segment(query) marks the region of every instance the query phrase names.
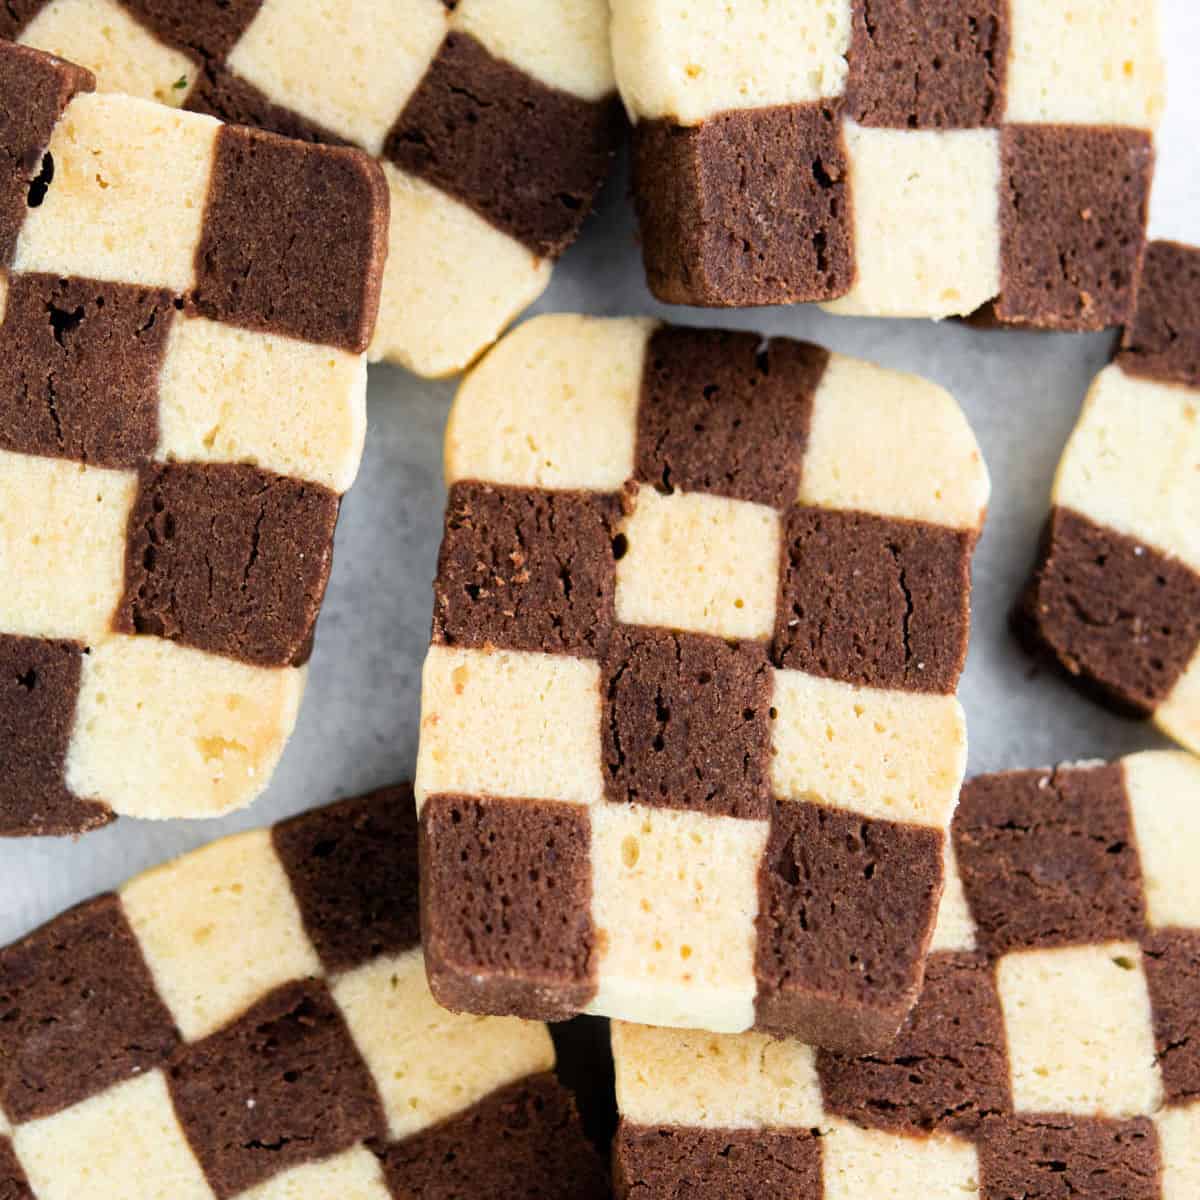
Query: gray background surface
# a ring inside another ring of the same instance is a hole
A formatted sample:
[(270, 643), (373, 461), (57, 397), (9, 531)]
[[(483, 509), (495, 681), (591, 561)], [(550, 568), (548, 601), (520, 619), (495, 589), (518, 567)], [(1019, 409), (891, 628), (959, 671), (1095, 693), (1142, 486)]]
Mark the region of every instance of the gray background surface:
[[(949, 389), (963, 406), (981, 444), (994, 485), (988, 523), (975, 560), (971, 650), (960, 693), (969, 720), (970, 772), (1116, 755), (1165, 743), (1148, 727), (1109, 716), (1022, 654), (1007, 631), (1006, 615), (1031, 566), (1056, 464), (1090, 381), (1108, 358), (1113, 337), (979, 331), (958, 324), (834, 318), (811, 306), (730, 313), (665, 308), (652, 300), (642, 278), (622, 161), (582, 239), (561, 261), (548, 292), (533, 310), (617, 315), (650, 313), (692, 325), (719, 325), (812, 339), (838, 351), (927, 376)], [(456, 381), (426, 382), (393, 368), (379, 367), (371, 371), (367, 449), (358, 480), (346, 499), (337, 538), (335, 561), (298, 726), (269, 789), (250, 809), (217, 821), (159, 823), (127, 819), (80, 839), (0, 840), (0, 945), (77, 901), (118, 884), (134, 873), (227, 833), (270, 823), (288, 814), (412, 775), (416, 758), (420, 667), (428, 642), (432, 580), (442, 519), (441, 437)], [(1200, 61), (1200, 7), (1192, 0), (1165, 0), (1171, 85), (1168, 116), (1159, 139), (1160, 166), (1152, 211), (1151, 234), (1200, 243)]]

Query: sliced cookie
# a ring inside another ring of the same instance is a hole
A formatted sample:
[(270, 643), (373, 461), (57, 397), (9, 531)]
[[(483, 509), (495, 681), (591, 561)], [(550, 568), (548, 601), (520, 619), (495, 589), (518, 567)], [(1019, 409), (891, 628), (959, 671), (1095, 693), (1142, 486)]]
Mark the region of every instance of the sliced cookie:
[(1200, 762), (1184, 753), (1155, 752), (1112, 763), (982, 776), (967, 783), (953, 824), (947, 883), (921, 998), (893, 1043), (865, 1057), (820, 1050), (794, 1040), (679, 1032), (614, 1023), (612, 1034), (621, 1122), (615, 1147), (616, 1195), (647, 1200), (785, 1195), (800, 1200), (850, 1200), (868, 1195), (900, 1200), (968, 1195), (984, 1200), (1073, 1197), (1079, 1200), (1182, 1200), (1200, 1190), (1200, 892), (1193, 867), (1200, 845), (1194, 814), (1200, 799)]
[(375, 319), (385, 250), (387, 197), (380, 168), (359, 151), (301, 144), (133, 98), (90, 93), (91, 77), (79, 68), (26, 47), (0, 42), (0, 160), (9, 165), (0, 189), (0, 608), (0, 835), (77, 833), (121, 813), (151, 817), (216, 815), (247, 804), (267, 783), (296, 717), (313, 631), (329, 574), (339, 500), (357, 473), (365, 429), (365, 351)]
[(970, 560), (988, 496), (987, 474), (973, 436), (954, 400), (935, 385), (790, 340), (557, 315), (528, 322), (498, 345), (460, 387), (445, 437), (449, 502), (435, 588), (433, 643), (426, 661), (416, 790), (422, 821), (424, 937), (435, 995), (451, 1008), (559, 1019), (581, 1011), (656, 1024), (738, 1031), (757, 1026), (839, 1046), (879, 1043), (892, 1035), (915, 999), (942, 882), (943, 839), (964, 771), (964, 725), (954, 694), (967, 643)]
[(318, 809), (264, 830), (230, 837), (133, 880), (118, 892), (84, 903), (0, 952), (0, 1192), (33, 1200), (119, 1196), (127, 1200), (280, 1200), (297, 1196), (414, 1200), (459, 1196), (600, 1200), (608, 1194), (602, 1163), (582, 1133), (572, 1097), (554, 1078), (554, 1050), (545, 1026), (503, 1018), (464, 1018), (439, 1009), (427, 986), (418, 935), (416, 822), (411, 789), (406, 784)]
[(358, 146), (381, 160), (391, 196), (390, 249), (371, 358), (393, 360), (429, 377), (450, 374), (471, 363), (548, 284), (554, 262), (578, 235), (624, 130), (611, 67), (607, 0), (359, 0), (344, 5), (312, 0), (25, 0), (7, 18), (0, 12), (0, 34), (72, 58), (95, 71), (99, 89), (146, 97), (305, 140)]

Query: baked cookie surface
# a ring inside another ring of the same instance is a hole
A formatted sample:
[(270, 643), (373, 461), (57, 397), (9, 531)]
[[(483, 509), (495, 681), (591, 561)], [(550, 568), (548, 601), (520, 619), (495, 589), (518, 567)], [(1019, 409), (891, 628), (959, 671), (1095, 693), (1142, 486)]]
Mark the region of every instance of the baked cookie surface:
[(1200, 249), (1158, 240), (1148, 246), (1136, 313), (1126, 328), (1116, 360), (1096, 377), (1059, 465), (1037, 567), (1015, 615), (1017, 631), (1036, 650), (1047, 654), (1075, 681), (1117, 711), (1152, 719), (1164, 732), (1191, 750), (1200, 750)]
[(942, 882), (943, 839), (964, 771), (965, 731), (954, 688), (966, 654), (970, 562), (987, 501), (988, 477), (972, 433), (952, 397), (932, 384), (785, 339), (558, 315), (533, 319), (502, 341), (462, 384), (447, 426), (445, 460), (449, 497), (435, 589), (433, 643), (425, 664), (416, 786), (422, 826), (424, 939), (434, 993), (451, 1008), (560, 1019), (581, 1011), (655, 1024), (737, 1031), (755, 1026), (853, 1046), (887, 1040), (915, 999)]
[(131, 881), (120, 891), (82, 904), (0, 952), (0, 1193), (23, 1200), (114, 1199), (281, 1200), (292, 1197), (425, 1200), (471, 1195), (493, 1200), (595, 1198), (608, 1195), (600, 1160), (582, 1134), (571, 1096), (554, 1079), (554, 1052), (546, 1027), (509, 1018), (465, 1018), (440, 1010), (427, 987), (418, 936), (417, 832), (411, 788), (403, 785), (317, 809), (268, 829), (227, 838)]
[(327, 582), (340, 497), (357, 474), (365, 429), (366, 348), (375, 320), (385, 250), (387, 195), (379, 168), (359, 151), (306, 145), (124, 96), (92, 94), (88, 72), (35, 50), (0, 42), (0, 578), (0, 835), (75, 833), (103, 823), (115, 812), (149, 817), (214, 816), (245, 805), (266, 785), (296, 718), (313, 631)]
[(1163, 76), (1154, 8), (1132, 0), (1103, 0), (1083, 6), (1056, 0), (924, 0), (904, 5), (858, 0), (680, 6), (665, 0), (613, 0), (613, 48), (618, 84), (634, 126), (635, 189), (648, 282), (655, 295), (668, 302), (722, 307), (821, 301), (838, 313), (929, 318), (970, 314), (984, 306), (1001, 322), (1064, 329), (1095, 329), (1123, 323), (1129, 313), (1141, 258), (1153, 155), (1152, 138), (1162, 107)]
[(1116, 762), (982, 776), (967, 782), (953, 825), (949, 877), (921, 997), (892, 1046), (862, 1058), (750, 1033), (732, 1037), (613, 1024), (620, 1124), (615, 1155), (618, 1196), (638, 1198), (791, 1196), (801, 1200), (977, 1195), (983, 1200), (1070, 1196), (1085, 1200), (1183, 1200), (1200, 1190), (1200, 900), (1193, 864), (1200, 847), (1194, 814), (1200, 797), (1200, 762), (1181, 752), (1151, 752)]
[(448, 375), (470, 364), (549, 283), (553, 263), (580, 232), (623, 130), (611, 67), (606, 0), (178, 0), (32, 0), (0, 12), (0, 34), (73, 59), (96, 71), (99, 89), (142, 96), (306, 140), (358, 146), (380, 159), (391, 192), (390, 251), (371, 357), (400, 363), (426, 376)]

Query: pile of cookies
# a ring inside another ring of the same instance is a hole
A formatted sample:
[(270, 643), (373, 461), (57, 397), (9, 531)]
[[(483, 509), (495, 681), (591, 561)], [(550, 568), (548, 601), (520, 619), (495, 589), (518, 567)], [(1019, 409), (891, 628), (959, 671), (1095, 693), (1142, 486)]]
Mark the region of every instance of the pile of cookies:
[[(65, 911), (0, 949), (0, 1196), (7, 1200), (760, 1200), (1195, 1200), (1200, 1181), (1200, 248), (1148, 232), (1158, 124), (1167, 98), (1156, 5), (1133, 0), (307, 0), (15, 0), (0, 8), (0, 837), (125, 837), (135, 818), (216, 818), (246, 808), (269, 784), (299, 714), (342, 507), (368, 443), (367, 364), (386, 360), (427, 378), (464, 372), (446, 419), (444, 512), (413, 779), (222, 837)], [(805, 341), (644, 317), (541, 313), (503, 332), (540, 294), (587, 218), (627, 134), (646, 283), (661, 301), (714, 308), (818, 302), (835, 314), (960, 319), (979, 330), (1119, 331), (1063, 453), (1029, 583), (1011, 605), (1011, 631), (1038, 662), (1119, 713), (1150, 721), (1177, 747), (968, 778), (967, 719), (957, 694), (970, 643), (972, 568), (994, 484), (965, 411), (939, 384)]]

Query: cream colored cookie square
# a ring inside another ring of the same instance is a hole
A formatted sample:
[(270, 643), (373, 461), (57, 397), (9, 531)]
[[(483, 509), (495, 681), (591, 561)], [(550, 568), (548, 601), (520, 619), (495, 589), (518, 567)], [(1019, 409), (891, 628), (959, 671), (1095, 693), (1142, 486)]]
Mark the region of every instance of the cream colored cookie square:
[(1140, 380), (1114, 365), (1103, 369), (1093, 382), (1078, 422), (1063, 453), (1053, 489), (1054, 502), (1182, 560), (1200, 571), (1200, 396), (1192, 389)]
[(24, 28), (17, 41), (80, 64), (95, 73), (99, 91), (122, 93), (180, 107), (186, 99), (200, 69), (188, 55), (166, 44), (135, 19), (118, 0), (50, 0)]
[(255, 85), (274, 103), (292, 109), (318, 125), (378, 156), (388, 133), (434, 59), (448, 27), (447, 9), (441, 0), (266, 0), (229, 55), (226, 66), (235, 74)]
[(609, 37), (609, 8), (607, 0), (475, 0), (459, 0), (451, 18), (451, 28), (474, 36), (496, 56), (514, 65), (542, 83), (591, 101), (599, 101), (615, 89)]
[(55, 162), (54, 177), (41, 205), (28, 211), (17, 244), (12, 269), (165, 287), (182, 294), (194, 283), (194, 260), (201, 233), (219, 123), (211, 117), (173, 110), (148, 101), (110, 94), (80, 94), (73, 99), (56, 126), (48, 150)]
[(620, 1019), (667, 1027), (701, 1028), (730, 1033), (746, 1030), (753, 1024), (756, 987), (754, 971), (759, 866), (770, 828), (767, 823), (635, 805), (604, 803), (592, 809), (592, 915), (597, 938), (598, 990), (587, 1011)]
[(1154, 723), (1166, 734), (1193, 752), (1200, 753), (1200, 647), (1198, 647), (1182, 675), (1164, 701), (1160, 703), (1153, 715)]
[(238, 1194), (237, 1200), (317, 1200), (323, 1198), (342, 1200), (391, 1200), (391, 1194), (385, 1183), (379, 1162), (373, 1154), (363, 1146), (358, 1146), (332, 1158), (299, 1166), (275, 1175), (259, 1186)]
[(27, 456), (0, 450), (0, 619), (0, 632), (30, 636), (76, 638), (86, 642), (108, 630), (124, 589), (127, 522), (138, 490), (136, 473), (90, 467), (68, 460)]
[(919, 1195), (948, 1199), (961, 1196), (965, 1200), (978, 1194), (980, 1187), (978, 1152), (972, 1143), (949, 1135), (907, 1136), (862, 1128), (845, 1121), (834, 1120), (821, 1140), (824, 1200), (908, 1200)]
[(215, 817), (249, 804), (268, 783), (296, 720), (305, 678), (303, 669), (256, 667), (152, 637), (111, 637), (93, 646), (84, 659), (76, 722), (66, 761), (66, 782), (75, 795), (101, 797), (120, 814), (145, 818)]
[(662, 495), (650, 486), (639, 487), (635, 509), (622, 528), (628, 547), (616, 565), (615, 611), (621, 623), (665, 627), (731, 639), (767, 639), (773, 634), (778, 593), (782, 536), (779, 512), (763, 505), (701, 493)]
[(463, 1111), (497, 1089), (535, 1073), (552, 1070), (556, 1058), (546, 1025), (505, 1017), (490, 1017), (450, 1013), (436, 1004), (427, 983), (422, 952), (417, 949), (395, 957), (378, 959), (341, 977), (333, 986), (334, 996), (380, 1091), (392, 1140), (405, 1138)]
[(1008, 954), (997, 962), (996, 975), (1007, 1038), (1014, 1105), (1018, 1112), (1055, 1112), (1118, 1118), (1153, 1114), (1162, 1103), (1162, 1085), (1157, 1066), (1150, 1000), (1138, 945), (1116, 942), (1102, 945), (1033, 950)]
[(163, 1073), (156, 1071), (136, 1077), (55, 1115), (20, 1126), (14, 1134), (14, 1148), (37, 1200), (81, 1200), (104, 1197), (126, 1197), (138, 1200), (212, 1200), (214, 1196), (177, 1120)]
[(185, 1040), (195, 1042), (235, 1019), (278, 985), (322, 973), (316, 952), (306, 936), (289, 880), (274, 851), (268, 829), (228, 837), (133, 879), (120, 890), (121, 901), (159, 992)]
[(824, 1113), (814, 1049), (796, 1039), (776, 1039), (760, 1033), (724, 1034), (658, 1028), (613, 1021), (611, 1031), (618, 1109), (625, 1120), (644, 1125), (679, 1125), (706, 1128), (813, 1128), (823, 1123)]
[(1165, 73), (1159, 43), (1157, 4), (1138, 0), (1012, 0), (1010, 7), (1010, 47), (1007, 71), (1005, 120), (1010, 123), (1113, 124), (1155, 129), (1165, 104)]
[(955, 697), (867, 688), (784, 669), (775, 673), (771, 774), (774, 794), (782, 798), (817, 803), (877, 819), (906, 822), (942, 829), (950, 825), (966, 765), (966, 733), (964, 713)]
[(423, 672), (421, 730), (415, 784), (418, 806), (430, 795), (444, 793), (555, 800), (584, 804), (599, 802), (603, 794), (600, 739), (601, 705), (599, 664), (567, 655), (495, 650), (465, 650), (431, 646)]
[(1123, 758), (1122, 765), (1133, 821), (1150, 925), (1157, 927), (1179, 926), (1200, 928), (1200, 821), (1200, 759), (1182, 752), (1147, 752)]
[(1000, 233), (999, 218), (1000, 136), (996, 130), (901, 130), (864, 127), (845, 122), (856, 271), (854, 282), (848, 294), (821, 306), (838, 314), (889, 317), (944, 317), (969, 314), (998, 294), (1000, 287)]
[(448, 485), (466, 479), (539, 488), (617, 491), (633, 476), (638, 411), (646, 346), (657, 323), (639, 319), (603, 319), (564, 314), (537, 316), (507, 335), (467, 376), (454, 399), (445, 436), (445, 472)]
[(990, 495), (990, 479), (978, 444), (961, 408), (947, 391), (925, 379), (836, 354), (830, 358), (814, 396), (809, 437), (803, 461), (798, 501), (803, 504), (915, 520), (964, 529), (977, 529), (982, 523)]
[(682, 4), (674, 0), (612, 0), (612, 45), (618, 86), (632, 119), (668, 117), (681, 125), (693, 125), (724, 111), (812, 101), (843, 94), (851, 29), (851, 0), (760, 0)]
[(1200, 1101), (1187, 1106), (1162, 1110), (1155, 1118), (1163, 1163), (1162, 1200), (1194, 1200), (1200, 1193)]
[(976, 927), (968, 906), (962, 881), (958, 868), (952, 838), (947, 835), (945, 847), (945, 882), (930, 950), (934, 952), (973, 952), (976, 948), (977, 942)]
[(542, 294), (550, 280), (552, 265), (445, 193), (383, 161), (390, 192), (389, 254), (383, 280), (380, 312), (369, 354), (372, 360), (398, 363), (425, 377), (442, 377), (464, 369), (492, 344), (510, 322)]
[(201, 318), (177, 317), (171, 327), (159, 382), (159, 458), (193, 462), (240, 462), (321, 484), (341, 494), (352, 484), (361, 458), (366, 428), (366, 362), (362, 356), (282, 336), (256, 332)]

